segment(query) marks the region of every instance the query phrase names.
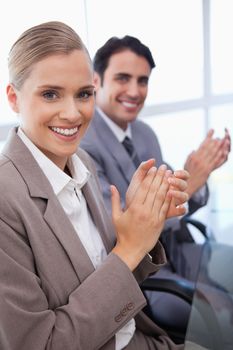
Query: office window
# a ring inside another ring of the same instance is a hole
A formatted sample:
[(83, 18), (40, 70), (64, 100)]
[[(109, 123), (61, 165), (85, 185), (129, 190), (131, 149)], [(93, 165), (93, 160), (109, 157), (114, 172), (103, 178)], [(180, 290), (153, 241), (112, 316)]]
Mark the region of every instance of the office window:
[(147, 105), (189, 99), (198, 98), (203, 94), (202, 78), (203, 66), (202, 62), (203, 52), (202, 29), (202, 2), (199, 0), (192, 1), (180, 0), (148, 0), (144, 2), (136, 0), (119, 0), (114, 2), (107, 0), (87, 0), (87, 9), (89, 44), (89, 49), (92, 57), (99, 46), (103, 45), (106, 40), (113, 36), (123, 36), (127, 34), (138, 37), (144, 43), (149, 46), (152, 52), (157, 66), (153, 72), (151, 77), (149, 93), (147, 101)]
[(151, 126), (158, 137), (161, 147), (164, 160), (168, 163), (175, 169), (182, 169), (189, 153), (196, 149), (204, 137), (204, 114), (202, 110), (193, 110), (182, 112), (167, 114), (160, 116), (150, 116), (143, 119), (144, 122)]
[(218, 94), (229, 93), (233, 93), (233, 71), (232, 67), (233, 57), (233, 47), (232, 43), (233, 23), (232, 19), (233, 15), (233, 2), (229, 0), (211, 0), (211, 57), (212, 77), (212, 81), (213, 93)]

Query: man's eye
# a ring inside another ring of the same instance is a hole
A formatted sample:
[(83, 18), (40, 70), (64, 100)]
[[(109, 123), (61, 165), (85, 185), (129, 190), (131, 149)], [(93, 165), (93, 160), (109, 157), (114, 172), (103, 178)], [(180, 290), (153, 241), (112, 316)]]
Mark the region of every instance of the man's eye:
[(128, 81), (128, 77), (124, 76), (120, 76), (116, 79), (123, 82), (124, 82)]
[(53, 91), (47, 91), (43, 93), (43, 97), (48, 100), (53, 100), (57, 98), (57, 94)]
[(139, 83), (141, 86), (148, 86), (148, 80), (140, 80)]

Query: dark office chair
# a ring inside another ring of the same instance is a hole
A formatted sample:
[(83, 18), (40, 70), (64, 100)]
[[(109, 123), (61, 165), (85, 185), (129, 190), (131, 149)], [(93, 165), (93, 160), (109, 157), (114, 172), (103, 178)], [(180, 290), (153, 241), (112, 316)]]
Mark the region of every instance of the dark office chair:
[(206, 239), (209, 239), (208, 229), (207, 229), (206, 225), (201, 222), (198, 220), (194, 219), (190, 216), (184, 216), (182, 220), (187, 224), (190, 224), (197, 228), (202, 234)]
[[(140, 286), (143, 292), (149, 291), (169, 293), (176, 296), (180, 298), (190, 305), (190, 312), (194, 293), (195, 289), (195, 282), (176, 280), (172, 279), (156, 278), (147, 278)], [(159, 318), (155, 319), (149, 301), (143, 311), (154, 321), (166, 331), (174, 342), (179, 344), (184, 342), (186, 331), (186, 329), (181, 328), (176, 324), (169, 324), (159, 323)], [(147, 300), (146, 292), (144, 294)]]
[(205, 238), (207, 240), (214, 240), (215, 242), (215, 238), (213, 233), (211, 229), (204, 224), (198, 220), (191, 217), (192, 216), (186, 215), (188, 216), (184, 216), (182, 219), (186, 224), (190, 224), (198, 229)]

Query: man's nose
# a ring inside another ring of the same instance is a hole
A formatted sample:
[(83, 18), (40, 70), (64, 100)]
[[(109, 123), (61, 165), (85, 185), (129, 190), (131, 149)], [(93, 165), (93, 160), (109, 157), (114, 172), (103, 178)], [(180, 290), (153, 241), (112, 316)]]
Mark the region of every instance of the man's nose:
[(139, 91), (139, 87), (137, 83), (138, 82), (132, 81), (128, 84), (128, 87), (127, 92), (129, 96), (133, 98), (137, 98), (138, 97), (140, 93)]

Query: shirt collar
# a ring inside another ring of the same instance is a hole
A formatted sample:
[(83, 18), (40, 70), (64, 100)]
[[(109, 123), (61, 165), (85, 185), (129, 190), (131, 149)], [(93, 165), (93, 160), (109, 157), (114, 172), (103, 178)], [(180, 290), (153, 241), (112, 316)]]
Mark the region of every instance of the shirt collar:
[(52, 162), (49, 158), (45, 156), (25, 134), (21, 128), (18, 128), (18, 135), (27, 147), (48, 179), (56, 195), (58, 195), (62, 190), (69, 183), (74, 187), (81, 189), (88, 180), (90, 175), (90, 173), (83, 163), (77, 155), (78, 154), (73, 154), (68, 160), (67, 164), (72, 175), (72, 178), (68, 175)]
[(123, 130), (114, 122), (98, 107), (96, 107), (97, 110), (99, 114), (104, 120), (107, 124), (118, 140), (121, 144), (127, 135), (129, 138), (132, 138), (131, 126), (129, 122), (126, 130)]

